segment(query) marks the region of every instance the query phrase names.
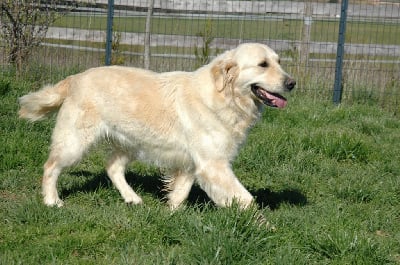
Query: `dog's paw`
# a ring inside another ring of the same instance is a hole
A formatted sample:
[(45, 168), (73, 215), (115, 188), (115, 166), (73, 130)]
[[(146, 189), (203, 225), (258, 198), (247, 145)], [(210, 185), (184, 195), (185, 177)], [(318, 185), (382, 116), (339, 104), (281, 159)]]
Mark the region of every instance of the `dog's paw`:
[(132, 197), (124, 198), (125, 203), (127, 204), (134, 205), (138, 205), (143, 204), (143, 200), (138, 196), (130, 196)]
[(64, 206), (64, 202), (61, 199), (57, 198), (44, 198), (44, 204), (50, 207), (54, 207), (55, 206), (60, 208), (60, 207)]
[(259, 212), (257, 212), (254, 217), (255, 217), (255, 221), (258, 226), (266, 229), (271, 232), (276, 232), (277, 228), (267, 220), (263, 213)]
[(172, 212), (177, 210), (180, 209), (184, 208), (181, 203), (174, 203), (170, 201), (168, 201), (167, 204), (169, 208)]

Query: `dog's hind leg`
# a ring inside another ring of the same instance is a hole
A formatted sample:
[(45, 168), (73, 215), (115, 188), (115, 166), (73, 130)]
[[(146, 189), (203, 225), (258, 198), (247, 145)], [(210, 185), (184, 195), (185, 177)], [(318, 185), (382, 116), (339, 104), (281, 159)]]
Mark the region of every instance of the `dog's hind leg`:
[(56, 128), (53, 136), (53, 140), (49, 157), (44, 166), (44, 172), (42, 182), (42, 191), (44, 198), (44, 203), (49, 206), (56, 206), (60, 207), (63, 205), (63, 201), (59, 197), (57, 190), (57, 180), (63, 168), (68, 167), (80, 161), (81, 158), (88, 148), (91, 142), (88, 142), (88, 137), (85, 137), (84, 142), (82, 139), (74, 128), (70, 128), (60, 137)]
[(42, 181), (42, 193), (44, 197), (44, 203), (48, 206), (56, 206), (60, 207), (63, 206), (63, 201), (59, 197), (57, 190), (57, 181), (58, 177), (61, 172), (62, 168), (63, 168), (58, 161), (58, 157), (54, 155), (50, 155), (48, 159), (44, 165), (44, 171)]
[[(78, 108), (70, 103), (66, 102), (60, 110), (57, 118), (57, 122), (53, 132), (49, 157), (44, 166), (44, 172), (42, 182), (42, 191), (44, 198), (44, 203), (49, 206), (56, 206), (61, 207), (63, 203), (58, 194), (57, 189), (57, 180), (63, 168), (68, 167), (80, 161), (83, 155), (94, 142), (96, 140), (97, 130), (96, 123), (88, 123), (84, 112), (80, 112)], [(80, 126), (86, 122), (88, 126)]]
[(192, 186), (194, 182), (194, 177), (190, 174), (181, 172), (177, 172), (166, 179), (166, 188), (169, 192), (167, 196), (168, 200), (168, 206), (169, 204), (171, 210), (174, 210), (180, 206), (183, 201), (187, 198), (190, 192)]
[(112, 182), (117, 189), (120, 193), (126, 203), (138, 204), (142, 204), (142, 199), (136, 194), (126, 181), (125, 176), (125, 170), (128, 163), (130, 162), (129, 155), (123, 151), (115, 150), (108, 161), (107, 166), (107, 173)]

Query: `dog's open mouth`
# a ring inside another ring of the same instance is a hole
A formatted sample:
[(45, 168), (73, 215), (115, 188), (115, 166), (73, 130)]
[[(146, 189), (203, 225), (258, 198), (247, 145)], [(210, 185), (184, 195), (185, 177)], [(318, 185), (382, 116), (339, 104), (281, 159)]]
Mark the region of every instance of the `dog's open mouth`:
[(286, 98), (276, 93), (269, 92), (260, 87), (255, 84), (253, 84), (252, 86), (251, 84), (251, 89), (254, 95), (258, 98), (266, 105), (272, 107), (283, 108), (286, 106), (287, 102)]

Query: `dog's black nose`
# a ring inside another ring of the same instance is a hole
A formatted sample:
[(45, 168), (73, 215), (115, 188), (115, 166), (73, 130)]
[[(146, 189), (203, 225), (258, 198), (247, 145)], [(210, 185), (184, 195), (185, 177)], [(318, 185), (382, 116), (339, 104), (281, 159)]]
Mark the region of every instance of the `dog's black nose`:
[(291, 90), (295, 87), (296, 83), (297, 82), (293, 79), (289, 77), (285, 80), (284, 84), (286, 88), (286, 89)]

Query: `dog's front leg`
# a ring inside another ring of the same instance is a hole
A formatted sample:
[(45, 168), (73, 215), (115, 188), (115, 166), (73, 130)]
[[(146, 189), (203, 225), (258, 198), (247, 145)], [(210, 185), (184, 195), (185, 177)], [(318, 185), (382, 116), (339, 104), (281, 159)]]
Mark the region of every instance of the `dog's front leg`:
[(141, 204), (142, 200), (133, 190), (126, 181), (124, 172), (125, 172), (126, 167), (130, 160), (129, 155), (121, 151), (114, 150), (114, 151), (108, 162), (107, 169), (107, 173), (109, 177), (114, 185), (118, 190), (126, 203), (135, 204)]
[(198, 167), (197, 174), (197, 179), (200, 186), (214, 202), (217, 206), (230, 206), (234, 200), (238, 202), (242, 208), (246, 208), (254, 201), (253, 197), (244, 187), (239, 181), (234, 174), (229, 163), (226, 161), (217, 160), (213, 161), (209, 161), (202, 163), (201, 167)]

